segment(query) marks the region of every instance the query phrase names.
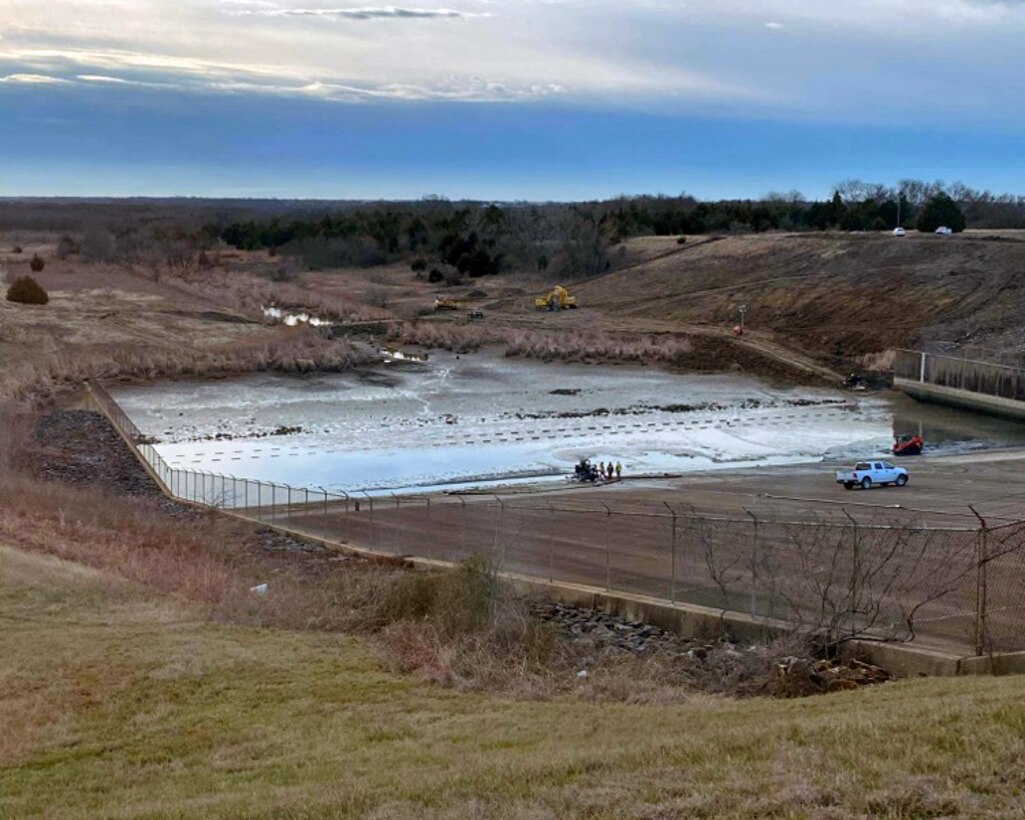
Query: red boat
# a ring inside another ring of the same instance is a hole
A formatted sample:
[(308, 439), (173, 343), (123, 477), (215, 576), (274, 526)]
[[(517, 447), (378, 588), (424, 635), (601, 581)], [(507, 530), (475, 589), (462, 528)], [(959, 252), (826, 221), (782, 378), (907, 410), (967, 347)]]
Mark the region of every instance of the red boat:
[(906, 456), (921, 455), (924, 446), (924, 442), (921, 436), (917, 435), (903, 435), (897, 437), (892, 449), (893, 456)]

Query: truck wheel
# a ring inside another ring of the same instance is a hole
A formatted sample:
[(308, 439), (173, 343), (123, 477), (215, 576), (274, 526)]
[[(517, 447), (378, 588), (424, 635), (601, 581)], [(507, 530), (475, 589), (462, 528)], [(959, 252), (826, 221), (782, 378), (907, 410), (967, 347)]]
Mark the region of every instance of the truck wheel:
[(901, 488), (907, 484), (909, 479), (907, 475), (899, 475), (896, 481), (896, 485)]
[(871, 488), (872, 484), (871, 477), (866, 476), (861, 480), (860, 485), (863, 490), (867, 490)]
[(845, 490), (852, 490), (854, 486), (854, 482), (844, 482), (843, 486), (844, 486)]

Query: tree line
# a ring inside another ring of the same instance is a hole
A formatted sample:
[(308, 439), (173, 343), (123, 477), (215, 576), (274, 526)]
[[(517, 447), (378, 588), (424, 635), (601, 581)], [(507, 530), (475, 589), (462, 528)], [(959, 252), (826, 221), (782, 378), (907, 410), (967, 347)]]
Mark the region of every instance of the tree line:
[(307, 214), (233, 222), (219, 230), (222, 240), (243, 250), (268, 250), (298, 259), (308, 268), (380, 265), (404, 260), (438, 281), (446, 271), (477, 278), (511, 269), (549, 271), (564, 276), (597, 274), (612, 265), (610, 248), (631, 237), (643, 235), (676, 236), (777, 231), (880, 231), (901, 226), (931, 232), (944, 225), (957, 233), (969, 225), (981, 228), (1025, 228), (1025, 198), (974, 190), (963, 185), (905, 180), (893, 186), (849, 180), (837, 184), (831, 197), (822, 201), (808, 200), (798, 192), (772, 193), (758, 200), (700, 201), (691, 196), (624, 196), (609, 200), (575, 203), (494, 203), (452, 202), (436, 196), (413, 202), (368, 203), (312, 218)]

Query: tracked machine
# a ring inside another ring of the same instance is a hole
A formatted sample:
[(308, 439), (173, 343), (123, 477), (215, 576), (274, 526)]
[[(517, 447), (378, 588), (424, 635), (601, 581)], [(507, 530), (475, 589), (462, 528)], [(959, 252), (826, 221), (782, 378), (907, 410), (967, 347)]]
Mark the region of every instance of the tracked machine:
[(577, 302), (575, 297), (570, 295), (567, 289), (561, 285), (557, 285), (550, 291), (546, 294), (535, 298), (535, 310), (542, 310), (557, 311), (577, 308)]

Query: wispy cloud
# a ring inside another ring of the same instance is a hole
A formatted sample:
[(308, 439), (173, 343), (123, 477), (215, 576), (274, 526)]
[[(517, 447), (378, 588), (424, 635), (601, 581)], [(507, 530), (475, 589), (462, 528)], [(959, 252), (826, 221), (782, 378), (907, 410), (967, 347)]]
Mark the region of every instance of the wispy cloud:
[(308, 17), (344, 20), (371, 20), (406, 19), (410, 20), (459, 19), (491, 16), (487, 13), (474, 13), (445, 8), (425, 9), (393, 7), (329, 8), (293, 8), (275, 7), (271, 4), (260, 3), (256, 5), (234, 3), (235, 8), (227, 13), (238, 16), (281, 17)]
[(65, 79), (56, 76), (22, 73), (16, 73), (4, 76), (0, 76), (0, 83), (39, 85), (61, 84), (67, 82)]

